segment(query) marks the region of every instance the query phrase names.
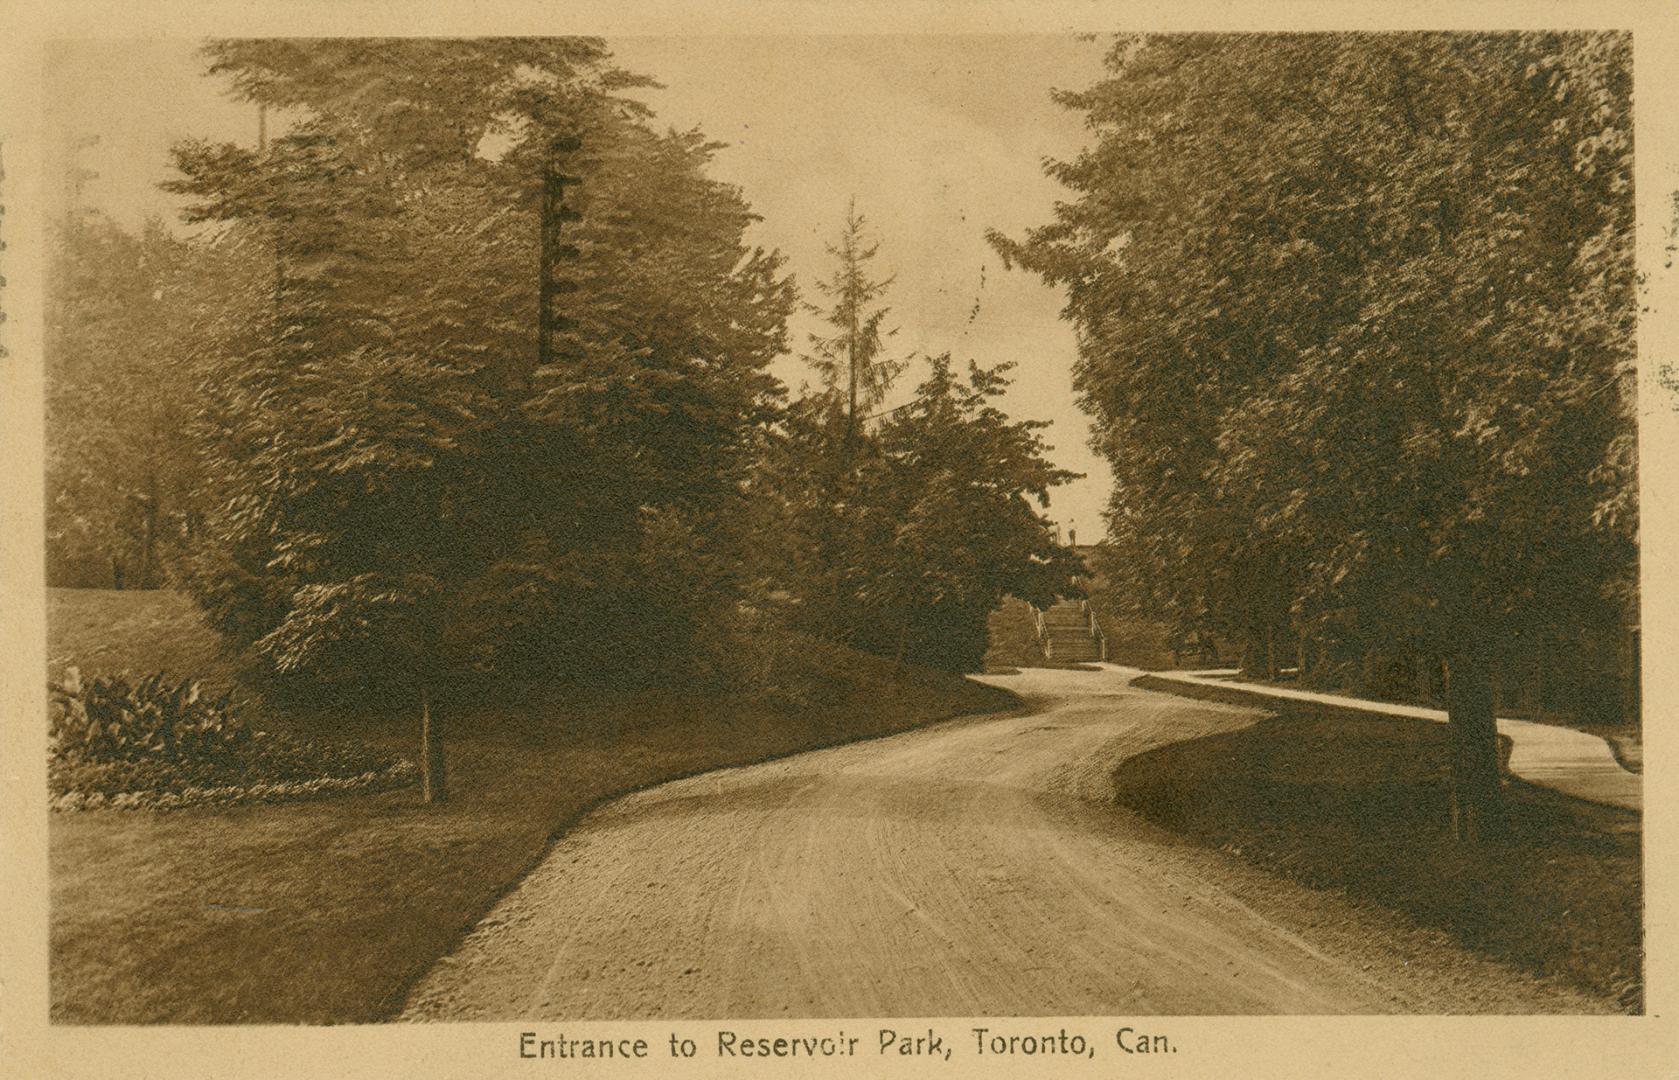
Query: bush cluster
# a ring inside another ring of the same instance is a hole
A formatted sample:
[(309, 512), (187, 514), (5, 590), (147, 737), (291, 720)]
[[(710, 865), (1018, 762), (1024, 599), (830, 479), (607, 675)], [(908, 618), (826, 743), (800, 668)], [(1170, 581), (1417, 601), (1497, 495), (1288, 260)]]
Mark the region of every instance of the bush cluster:
[(789, 628), (781, 600), (716, 607), (711, 613), (705, 631), (696, 635), (686, 662), (692, 682), (740, 702), (775, 709), (805, 709), (842, 698), (853, 688), (846, 674), (856, 663), (856, 654), (845, 647), (821, 637)]
[(174, 682), (160, 672), (131, 683), (125, 675), (82, 680), (76, 668), (69, 668), (63, 680), (52, 685), (49, 784), (53, 809), (135, 808), (168, 809), (201, 804), (272, 801), (387, 789), (411, 784), (417, 775), (413, 764), (370, 749), (326, 743), (252, 730), (240, 719), (230, 694), (210, 700), (193, 679)]
[(130, 685), (127, 676), (96, 677), (83, 684), (77, 669), (70, 667), (61, 683), (53, 684), (50, 738), (53, 756), (103, 762), (152, 760), (201, 762), (234, 755), (250, 741), (251, 733), (236, 717), (230, 695), (206, 700), (197, 681), (185, 680), (172, 684), (161, 671)]

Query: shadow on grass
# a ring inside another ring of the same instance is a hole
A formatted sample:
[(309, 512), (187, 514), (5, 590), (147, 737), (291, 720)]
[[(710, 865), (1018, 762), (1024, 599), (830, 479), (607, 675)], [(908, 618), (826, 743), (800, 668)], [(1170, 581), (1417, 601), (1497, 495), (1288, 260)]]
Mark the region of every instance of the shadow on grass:
[(1283, 713), (1234, 733), (1195, 739), (1150, 751), (1127, 761), (1114, 775), (1119, 801), (1167, 827), (1313, 887), (1334, 888), (1407, 914), (1422, 925), (1443, 929), (1468, 946), (1541, 975), (1561, 976), (1614, 1000), (1629, 1014), (1643, 1011), (1642, 868), (1637, 817), (1579, 803), (1523, 784), (1508, 785), (1509, 837), (1497, 846), (1467, 846), (1450, 834), (1446, 728), (1408, 719)]
[[(411, 985), (541, 859), (554, 838), (589, 810), (618, 795), (704, 772), (908, 730), (956, 716), (1018, 708), (1021, 700), (1006, 690), (833, 647), (811, 657), (812, 704), (798, 707), (754, 704), (747, 695), (676, 688), (586, 695), (562, 687), (510, 687), (495, 701), (439, 698), (434, 714), (446, 728), (450, 800), (423, 806), (414, 789), (274, 805), (191, 808), (167, 813), (108, 811), (52, 814), (49, 830), (51, 1020), (56, 1024), (243, 1023), (345, 1023), (390, 1019)], [(51, 656), (88, 671), (165, 669), (202, 676), (210, 684), (238, 684), (238, 672), (190, 604), (171, 593), (124, 595), (94, 590), (55, 590), (49, 622)], [(417, 740), (414, 703), (373, 698), (361, 706), (325, 699), (306, 706), (278, 703), (242, 684), (247, 720), (256, 727), (380, 746), (412, 757)]]

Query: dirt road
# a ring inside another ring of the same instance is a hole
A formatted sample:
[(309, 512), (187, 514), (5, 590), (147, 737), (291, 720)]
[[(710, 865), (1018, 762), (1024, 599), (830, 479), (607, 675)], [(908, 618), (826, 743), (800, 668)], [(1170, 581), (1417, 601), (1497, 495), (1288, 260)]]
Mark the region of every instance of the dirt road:
[(1181, 841), (1112, 802), (1109, 775), (1121, 760), (1166, 742), (1245, 727), (1258, 712), (1131, 689), (1125, 673), (1037, 670), (989, 679), (1028, 698), (1031, 714), (958, 720), (901, 735), (673, 783), (619, 800), (591, 815), (448, 957), (415, 986), (403, 1018), (428, 1020), (897, 1016), (1438, 1012), (1597, 1012), (1605, 1004), (1497, 965), (1390, 913), (1281, 881), (1230, 856)]

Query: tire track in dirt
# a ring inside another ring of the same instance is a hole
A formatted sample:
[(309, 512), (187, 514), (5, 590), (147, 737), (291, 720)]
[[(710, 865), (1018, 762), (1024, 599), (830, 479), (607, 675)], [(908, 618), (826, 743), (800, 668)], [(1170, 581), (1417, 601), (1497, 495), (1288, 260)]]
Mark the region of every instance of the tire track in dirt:
[(684, 780), (625, 797), (589, 815), (411, 994), (403, 1018), (453, 1020), (878, 1016), (1607, 1011), (1607, 1004), (1487, 960), (1396, 915), (1277, 879), (1226, 854), (1194, 847), (1113, 803), (1110, 776), (1122, 760), (1169, 742), (1240, 729), (1260, 712), (1132, 689), (1127, 674), (1111, 668), (1097, 672), (1037, 670), (989, 678), (1031, 699), (1032, 714), (958, 719), (913, 732)]

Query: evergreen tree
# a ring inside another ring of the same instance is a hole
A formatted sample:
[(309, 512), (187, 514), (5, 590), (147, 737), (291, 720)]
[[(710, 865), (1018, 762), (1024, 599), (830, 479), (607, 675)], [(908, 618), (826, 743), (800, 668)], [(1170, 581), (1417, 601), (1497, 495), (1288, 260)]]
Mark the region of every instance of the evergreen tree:
[(909, 403), (887, 415), (875, 431), (862, 434), (849, 460), (834, 454), (827, 412), (808, 400), (790, 411), (782, 433), (767, 459), (767, 471), (784, 513), (777, 531), (786, 560), (783, 578), (796, 603), (796, 624), (810, 632), (897, 660), (955, 671), (978, 670), (987, 646), (987, 617), (1007, 594), (1041, 605), (1073, 592), (1082, 567), (1074, 552), (1059, 545), (1032, 503), (1047, 506), (1050, 489), (1078, 477), (1049, 463), (1041, 433), (1047, 422), (1009, 420), (993, 402), (1007, 387), (1007, 364), (991, 370), (970, 365), (966, 381), (954, 374), (949, 355), (930, 358), (930, 373)]
[(879, 250), (879, 243), (869, 238), (866, 220), (857, 210), (854, 196), (849, 202), (839, 241), (826, 248), (836, 263), (829, 276), (818, 281), (817, 288), (830, 302), (828, 309), (810, 308), (833, 328), (830, 334), (810, 334), (810, 349), (804, 360), (817, 372), (829, 411), (838, 413), (845, 448), (853, 448), (868, 413), (882, 404), (893, 383), (906, 367), (906, 361), (885, 355), (885, 341), (897, 332), (882, 327), (891, 310), (879, 303), (894, 278), (873, 278), (869, 269)]

